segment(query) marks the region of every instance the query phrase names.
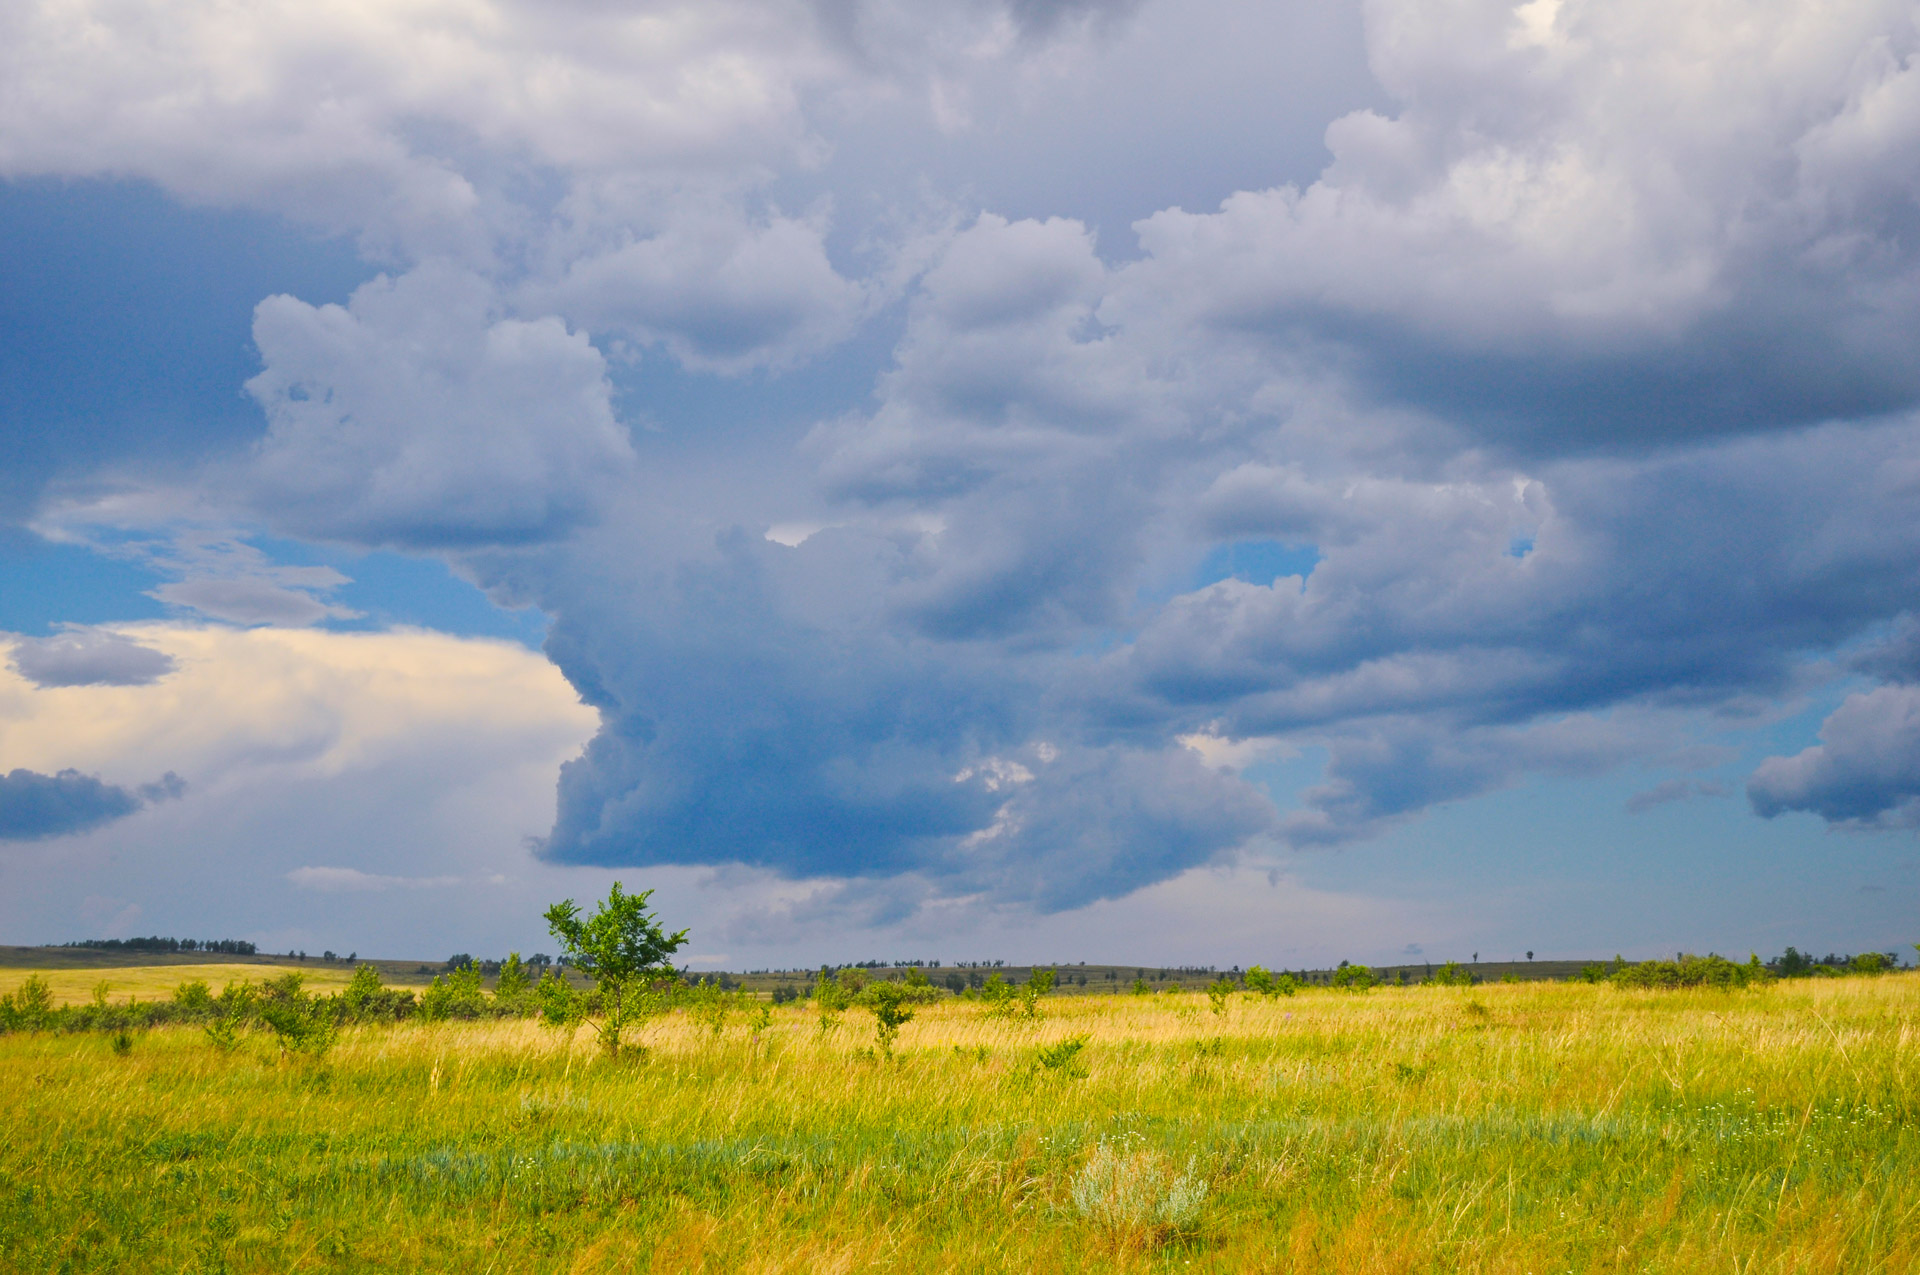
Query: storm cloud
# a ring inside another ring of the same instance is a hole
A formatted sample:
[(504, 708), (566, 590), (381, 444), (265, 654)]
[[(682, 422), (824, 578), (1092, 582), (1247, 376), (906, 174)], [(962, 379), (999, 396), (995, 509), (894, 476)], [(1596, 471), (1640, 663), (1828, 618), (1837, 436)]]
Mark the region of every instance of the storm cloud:
[[(876, 140), (908, 101), (932, 136), (966, 133), (985, 100), (1089, 67), (1148, 6), (962, 4), (919, 16), (891, 4), (659, 6), (665, 42), (614, 10), (498, 3), (414, 75), (394, 71), (395, 51), (441, 33), (424, 9), (341, 18), (322, 55), (284, 13), (239, 18), (264, 67), (229, 94), (196, 94), (174, 128), (138, 124), (226, 37), (202, 20), (119, 24), (95, 60), (127, 75), (71, 87), (49, 69), (74, 17), (51, 5), (14, 19), (12, 68), (39, 88), (0, 134), (6, 172), (141, 174), (186, 198), (242, 203), (353, 236), (388, 270), (338, 305), (271, 296), (254, 313), (263, 435), (205, 477), (207, 501), (278, 536), (441, 557), (503, 605), (536, 606), (552, 621), (545, 652), (599, 718), (597, 735), (560, 773), (555, 820), (537, 852), (556, 864), (726, 865), (861, 884), (894, 909), (937, 896), (1059, 912), (1251, 853), (1350, 845), (1527, 779), (1676, 764), (1704, 733), (1758, 718), (1903, 614), (1920, 583), (1920, 179), (1920, 35), (1907, 4), (1785, 5), (1377, 0), (1364, 9), (1375, 105), (1334, 115), (1317, 176), (1246, 184), (1208, 205), (1148, 207), (1127, 227), (1042, 208), (1018, 213), (886, 184), (900, 157)], [(1889, 682), (1846, 701), (1811, 750), (1763, 763), (1748, 790), (1758, 814), (1806, 809), (1857, 827), (1905, 824), (1920, 793), (1908, 653), (1892, 644), (1858, 667)], [(1280, 795), (1192, 740), (1317, 751), (1319, 778)], [(363, 85), (337, 129), (317, 114), (320, 83)], [(542, 57), (568, 68), (550, 95), (516, 92)], [(205, 584), (162, 596), (224, 615)]]

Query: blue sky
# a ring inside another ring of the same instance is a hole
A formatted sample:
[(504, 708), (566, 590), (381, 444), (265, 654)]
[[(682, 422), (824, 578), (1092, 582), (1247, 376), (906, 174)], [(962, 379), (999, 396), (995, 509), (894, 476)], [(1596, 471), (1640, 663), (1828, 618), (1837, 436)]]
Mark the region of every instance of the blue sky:
[(374, 12), (265, 6), (226, 25), (192, 5), (149, 0), (73, 35), (85, 7), (27, 4), (0, 23), (0, 257), (0, 644), (0, 939), (32, 943), (138, 930), (409, 955), (538, 948), (551, 900), (649, 884), (708, 964), (768, 965), (900, 955), (1221, 963), (1894, 947), (1920, 904), (1920, 428), (1920, 237), (1920, 43), (1908, 4), (1240, 3), (685, 4), (616, 11), (487, 0), (481, 25), (406, 2)]

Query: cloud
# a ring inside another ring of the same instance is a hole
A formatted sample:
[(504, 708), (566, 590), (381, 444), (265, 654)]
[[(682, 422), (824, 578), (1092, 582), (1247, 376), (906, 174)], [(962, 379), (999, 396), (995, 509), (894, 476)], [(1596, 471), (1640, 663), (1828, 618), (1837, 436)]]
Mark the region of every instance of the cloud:
[(181, 795), (185, 784), (170, 772), (157, 782), (132, 791), (70, 768), (49, 775), (18, 768), (0, 778), (0, 839), (29, 841), (65, 836), (89, 830), (133, 814), (150, 802)]
[(1791, 757), (1773, 757), (1762, 762), (1748, 782), (1748, 797), (1756, 813), (1769, 819), (1794, 810), (1812, 812), (1834, 825), (1856, 829), (1920, 825), (1920, 688), (1895, 684), (1849, 696), (1822, 724), (1819, 743)]
[(15, 640), (10, 657), (15, 670), (39, 687), (100, 686), (145, 686), (174, 671), (173, 658), (112, 630), (67, 626), (63, 631), (44, 639), (22, 638)]
[(642, 345), (660, 344), (686, 367), (725, 373), (791, 365), (847, 337), (868, 307), (868, 290), (837, 273), (826, 252), (824, 219), (806, 220), (774, 215), (756, 221), (724, 200), (676, 210), (673, 222), (647, 235), (621, 234), (614, 243), (581, 247), (554, 280), (532, 282), (516, 297), (520, 305), (538, 312), (562, 313), (598, 334)]
[[(59, 82), (57, 50), (85, 7), (13, 18), (29, 111), (0, 130), (6, 172), (136, 172), (190, 196), (273, 207), (362, 234), (395, 268), (338, 306), (273, 296), (255, 312), (265, 437), (207, 481), (210, 502), (287, 535), (442, 554), (487, 589), (553, 616), (548, 656), (597, 721), (591, 743), (560, 772), (545, 864), (751, 866), (879, 926), (962, 900), (1041, 912), (1083, 907), (1273, 846), (1344, 846), (1534, 775), (1662, 763), (1803, 686), (1819, 657), (1884, 630), (1920, 586), (1920, 387), (1906, 336), (1920, 320), (1913, 25), (1904, 6), (1730, 8), (1383, 0), (1367, 10), (1380, 102), (1335, 120), (1318, 180), (1240, 190), (1213, 209), (1166, 207), (1125, 234), (1071, 216), (895, 206), (843, 227), (835, 142), (873, 111), (924, 112), (954, 135), (980, 127), (982, 96), (1099, 41), (1090, 8), (668, 5), (647, 19), (594, 8), (548, 15), (494, 0), (471, 30), (406, 4), (372, 15), (252, 10), (221, 36), (260, 55), (204, 93), (214, 29), (155, 4), (109, 24), (91, 57), (126, 82)], [(1755, 807), (1902, 818), (1899, 730), (1837, 713), (1819, 750), (1761, 768)], [(341, 654), (260, 643), (220, 649), (282, 695), (302, 667), (328, 688), (230, 733), (293, 769), (357, 766), (334, 701)], [(195, 565), (159, 595), (232, 619), (313, 617), (330, 585)], [(1252, 745), (1328, 760), (1286, 806), (1184, 744), (1202, 739), (1218, 761)], [(830, 392), (775, 378), (860, 333), (893, 346), (885, 369)], [(1294, 547), (1311, 568), (1270, 579), (1199, 578), (1224, 547), (1251, 539)], [(630, 437), (614, 405), (621, 403), (678, 405), (695, 427)], [(1845, 797), (1849, 738), (1886, 745), (1873, 793)]]
[(377, 546), (449, 548), (473, 543), (526, 542), (556, 538), (596, 515), (612, 488), (632, 473), (635, 457), (614, 415), (603, 357), (587, 340), (552, 317), (531, 322), (493, 317), (489, 286), (468, 272), (429, 264), (397, 279), (381, 278), (357, 290), (348, 306), (315, 307), (282, 295), (260, 303), (253, 331), (266, 369), (247, 385), (268, 416), (268, 431), (244, 477), (254, 506), (273, 524), (294, 533)]
[[(538, 911), (555, 898), (606, 889), (598, 872), (559, 874), (529, 860), (523, 838), (551, 826), (557, 768), (592, 733), (594, 718), (547, 660), (515, 643), (412, 631), (343, 633), (312, 629), (194, 626), (171, 622), (124, 626), (127, 635), (174, 658), (175, 672), (150, 685), (40, 689), (0, 666), (0, 754), (47, 778), (68, 763), (86, 776), (154, 775), (169, 767), (193, 779), (192, 800), (168, 801), (123, 782), (121, 804), (147, 802), (138, 817), (93, 824), (56, 842), (15, 847), (0, 896), (0, 928), (58, 939), (100, 932), (82, 912), (88, 894), (109, 894), (138, 907), (158, 931), (275, 940), (273, 947), (355, 947), (401, 955), (481, 949), (487, 935), (528, 952), (544, 938)], [(421, 901), (458, 883), (504, 887), (464, 891), (459, 909), (420, 909)], [(355, 873), (429, 885), (354, 890)]]
[(399, 888), (433, 888), (461, 884), (462, 878), (455, 876), (421, 877), (406, 877), (372, 874), (349, 868), (321, 866), (304, 866), (286, 873), (286, 879), (299, 888), (324, 893), (361, 892), (376, 892)]
[(1209, 214), (1167, 209), (1138, 224), (1146, 259), (1128, 269), (1100, 313), (1107, 322), (1190, 327), (1197, 339), (1311, 348), (1345, 360), (1376, 392), (1462, 414), (1484, 433), (1552, 453), (1620, 439), (1650, 440), (1882, 412), (1913, 404), (1920, 382), (1897, 337), (1916, 319), (1920, 258), (1913, 246), (1915, 156), (1920, 156), (1920, 40), (1902, 4), (1866, 4), (1841, 13), (1809, 6), (1693, 5), (1683, 17), (1650, 0), (1515, 6), (1502, 0), (1460, 0), (1451, 4), (1381, 3), (1368, 9), (1369, 63), (1398, 109), (1354, 111), (1326, 130), (1333, 161), (1311, 186), (1238, 192)]
[(1701, 798), (1721, 797), (1727, 795), (1728, 788), (1719, 782), (1678, 779), (1670, 779), (1629, 797), (1623, 806), (1628, 814), (1638, 814), (1661, 805)]

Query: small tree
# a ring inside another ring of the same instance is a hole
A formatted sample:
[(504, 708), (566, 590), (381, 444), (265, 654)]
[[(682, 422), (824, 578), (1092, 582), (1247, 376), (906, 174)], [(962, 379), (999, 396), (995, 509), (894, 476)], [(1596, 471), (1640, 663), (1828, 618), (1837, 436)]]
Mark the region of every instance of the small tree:
[(563, 961), (594, 979), (599, 996), (599, 1020), (593, 1024), (608, 1055), (618, 1055), (624, 1031), (647, 1013), (656, 1001), (652, 984), (675, 975), (669, 958), (686, 942), (686, 929), (668, 935), (645, 906), (652, 890), (628, 896), (616, 880), (607, 899), (585, 919), (571, 898), (551, 906), (544, 915), (554, 936), (562, 943)]
[(1055, 972), (1050, 969), (1035, 969), (1030, 974), (1029, 980), (1019, 987), (1018, 991), (1023, 1011), (1028, 1018), (1037, 1018), (1041, 1016), (1038, 1000), (1050, 992), (1055, 982)]
[(814, 997), (819, 1016), (819, 1029), (823, 1037), (831, 1033), (836, 1029), (849, 1002), (850, 995), (842, 983), (834, 979), (827, 967), (823, 966), (817, 976)]
[(898, 982), (882, 981), (868, 987), (863, 999), (875, 1017), (877, 1042), (886, 1057), (891, 1057), (894, 1042), (901, 1027), (914, 1018), (914, 1011), (906, 1006), (916, 998), (915, 989)]

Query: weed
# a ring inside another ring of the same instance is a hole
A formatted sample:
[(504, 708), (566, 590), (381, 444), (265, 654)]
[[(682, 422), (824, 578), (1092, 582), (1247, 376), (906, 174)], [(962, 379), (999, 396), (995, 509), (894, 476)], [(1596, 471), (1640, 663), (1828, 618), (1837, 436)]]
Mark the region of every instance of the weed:
[(1196, 1176), (1191, 1159), (1185, 1172), (1174, 1173), (1165, 1157), (1145, 1148), (1125, 1149), (1131, 1139), (1122, 1139), (1123, 1150), (1103, 1138), (1072, 1183), (1071, 1197), (1078, 1214), (1096, 1228), (1117, 1251), (1152, 1245), (1196, 1229), (1209, 1185)]

